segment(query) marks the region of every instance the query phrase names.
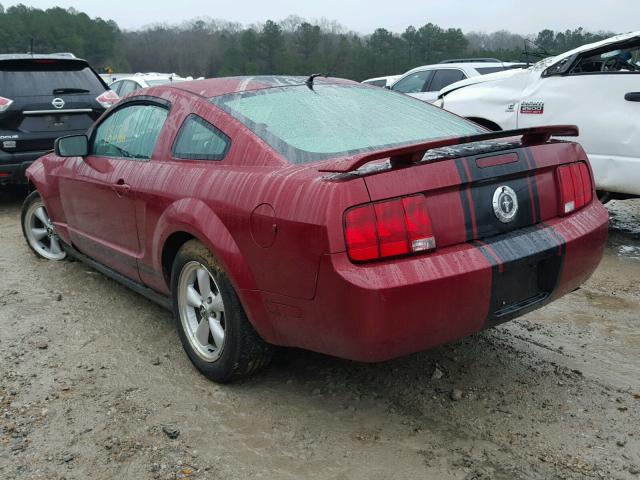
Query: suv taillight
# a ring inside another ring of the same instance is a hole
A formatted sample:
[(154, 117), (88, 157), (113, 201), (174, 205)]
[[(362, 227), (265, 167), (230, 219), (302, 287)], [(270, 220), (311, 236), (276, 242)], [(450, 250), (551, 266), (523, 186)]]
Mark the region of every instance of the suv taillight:
[(566, 215), (583, 207), (591, 202), (593, 197), (593, 188), (590, 173), (586, 163), (582, 162), (577, 162), (570, 164), (561, 166), (557, 168), (557, 174), (559, 193), (559, 211), (560, 215)]
[(0, 97), (0, 112), (3, 112), (8, 109), (13, 102), (13, 100), (4, 97)]
[(417, 253), (435, 249), (436, 245), (429, 216), (427, 210), (425, 197), (420, 194), (400, 198), (367, 204), (349, 209), (345, 212), (344, 223), (345, 237), (348, 255), (352, 261), (362, 262)]
[(95, 99), (98, 101), (103, 108), (107, 109), (119, 101), (120, 99), (116, 92), (111, 90), (107, 90), (102, 94)]

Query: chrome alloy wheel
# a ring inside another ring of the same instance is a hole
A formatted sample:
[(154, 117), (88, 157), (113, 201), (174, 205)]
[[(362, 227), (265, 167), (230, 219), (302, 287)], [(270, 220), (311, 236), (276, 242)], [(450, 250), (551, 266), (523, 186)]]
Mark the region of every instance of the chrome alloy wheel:
[(178, 310), (183, 330), (190, 344), (198, 356), (207, 362), (214, 362), (221, 356), (224, 345), (225, 333), (224, 303), (219, 288), (209, 270), (202, 264), (196, 261), (190, 261), (182, 268), (178, 281)]
[(53, 260), (61, 260), (66, 257), (66, 253), (61, 246), (53, 224), (50, 220), (42, 201), (35, 201), (29, 207), (24, 217), (24, 231), (30, 246), (41, 256), (46, 259)]

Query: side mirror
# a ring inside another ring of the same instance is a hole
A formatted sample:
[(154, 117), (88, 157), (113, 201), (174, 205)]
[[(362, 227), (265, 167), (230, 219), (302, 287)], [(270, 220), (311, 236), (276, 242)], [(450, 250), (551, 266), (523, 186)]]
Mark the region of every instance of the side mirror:
[(84, 157), (88, 155), (88, 139), (86, 135), (72, 135), (70, 136), (66, 136), (56, 139), (54, 145), (54, 150), (56, 155), (62, 157)]

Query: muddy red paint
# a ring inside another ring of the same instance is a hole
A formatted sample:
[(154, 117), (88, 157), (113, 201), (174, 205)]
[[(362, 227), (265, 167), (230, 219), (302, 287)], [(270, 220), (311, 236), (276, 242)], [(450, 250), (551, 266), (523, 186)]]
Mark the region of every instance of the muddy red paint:
[[(575, 211), (561, 216), (558, 166), (588, 160), (577, 143), (549, 140), (550, 133), (566, 133), (566, 129), (460, 138), (293, 164), (240, 121), (211, 102), (211, 97), (270, 88), (286, 89), (304, 85), (304, 79), (255, 77), (206, 80), (147, 89), (131, 96), (106, 113), (96, 125), (127, 104), (160, 102), (168, 108), (168, 115), (149, 161), (99, 156), (61, 158), (52, 153), (41, 158), (27, 172), (30, 181), (40, 193), (61, 239), (82, 253), (162, 295), (169, 295), (171, 264), (178, 247), (193, 237), (204, 243), (227, 272), (256, 331), (269, 343), (299, 347), (355, 360), (380, 361), (452, 341), (534, 310), (579, 287), (592, 273), (601, 259), (607, 235), (607, 212), (595, 198)], [(402, 247), (397, 257), (356, 263), (348, 256), (345, 241), (345, 214), (353, 207), (422, 194), (436, 248), (418, 252)], [(194, 113), (232, 139), (224, 159), (216, 161), (178, 159), (172, 155), (175, 139), (186, 118)], [(498, 218), (494, 199), (505, 185), (514, 191), (518, 209), (515, 218), (505, 223)], [(380, 169), (357, 170), (371, 161), (392, 160)], [(353, 88), (370, 88), (334, 78), (322, 82)]]

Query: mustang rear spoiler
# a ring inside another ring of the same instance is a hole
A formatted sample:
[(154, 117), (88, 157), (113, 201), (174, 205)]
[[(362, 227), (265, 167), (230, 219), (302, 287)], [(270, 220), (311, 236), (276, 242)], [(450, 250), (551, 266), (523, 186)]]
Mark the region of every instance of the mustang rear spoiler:
[(574, 125), (558, 125), (554, 126), (545, 126), (484, 133), (469, 136), (445, 138), (377, 151), (372, 153), (365, 153), (341, 158), (322, 164), (319, 169), (320, 172), (348, 173), (356, 170), (367, 163), (382, 159), (390, 159), (392, 165), (407, 164), (415, 163), (421, 160), (425, 152), (434, 149), (475, 142), (521, 136), (522, 144), (544, 143), (554, 136), (574, 137), (579, 135), (578, 127)]

